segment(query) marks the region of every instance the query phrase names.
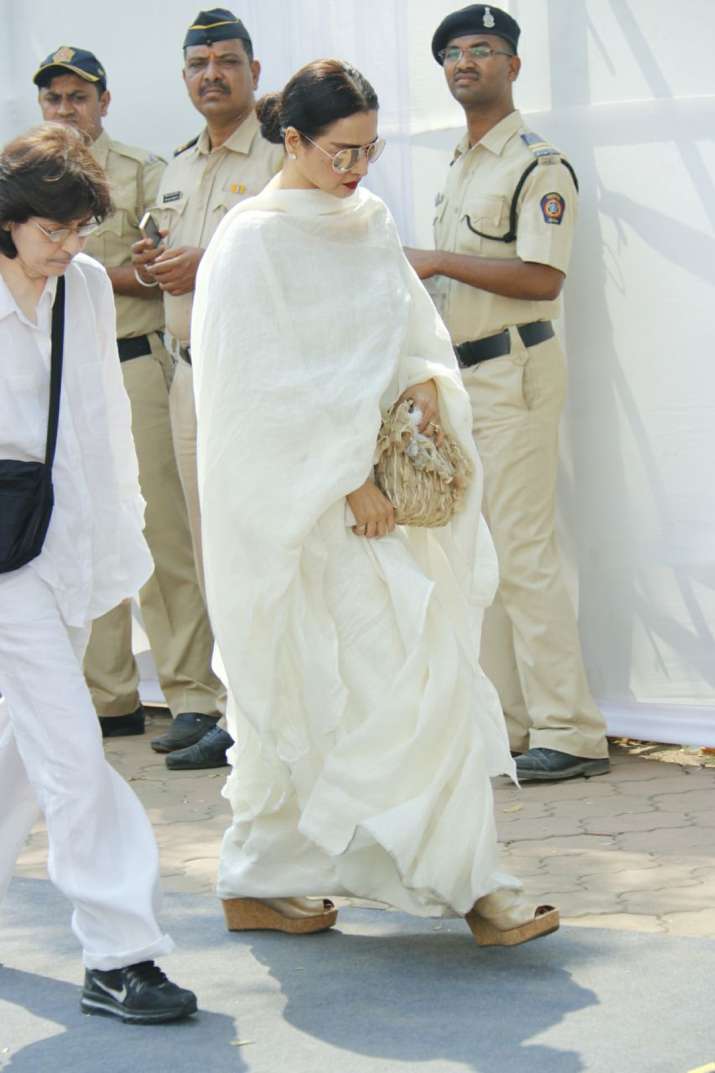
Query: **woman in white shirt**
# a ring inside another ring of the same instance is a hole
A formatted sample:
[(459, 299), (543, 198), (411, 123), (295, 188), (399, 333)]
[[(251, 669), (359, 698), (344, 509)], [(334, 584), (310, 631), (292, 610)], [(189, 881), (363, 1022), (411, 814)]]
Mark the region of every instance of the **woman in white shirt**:
[(154, 568), (143, 537), (143, 503), (139, 491), (129, 411), (116, 350), (112, 288), (103, 267), (81, 253), (87, 234), (110, 210), (109, 188), (81, 133), (48, 123), (14, 140), (0, 153), (0, 459), (34, 462), (45, 458), (51, 356), (50, 327), (59, 276), (65, 279), (63, 368), (56, 453), (53, 466), (54, 506), (45, 540), (38, 555), (24, 566), (0, 572), (0, 895), (5, 895), (18, 853), (38, 815), (43, 812), (48, 830), (50, 878), (75, 906), (71, 924), (82, 946), (86, 972), (81, 1002), (84, 1011), (113, 1014), (125, 1021), (149, 1023), (178, 1019), (196, 1011), (195, 995), (171, 983), (152, 960), (173, 947), (155, 919), (159, 900), (157, 848), (149, 822), (135, 794), (105, 760), (99, 725), (81, 669), (91, 620), (137, 592)]
[[(287, 159), (282, 171), (261, 194), (232, 209), (220, 226), (201, 264), (193, 312), (192, 347), (197, 393), (199, 468), (208, 604), (228, 687), (234, 766), (225, 791), (235, 814), (224, 839), (218, 885), (229, 929), (271, 928), (296, 934), (322, 930), (336, 922), (334, 905), (309, 901), (309, 895), (349, 895), (378, 900), (421, 916), (465, 916), (479, 943), (513, 944), (556, 930), (559, 914), (552, 907), (526, 905), (518, 881), (499, 870), (490, 776), (514, 771), (497, 696), (478, 664), (481, 617), (497, 586), (497, 566), (489, 534), (480, 518), (481, 474), (471, 435), (471, 412), (447, 333), (425, 291), (404, 257), (393, 221), (382, 202), (358, 186), (379, 151), (376, 93), (358, 72), (337, 60), (310, 63), (258, 108), (264, 137), (285, 144)], [(381, 415), (401, 396), (414, 399), (422, 413), (421, 429), (438, 436), (441, 422), (459, 442), (477, 473), (463, 512), (449, 525), (436, 530), (396, 528), (392, 506), (371, 479)]]

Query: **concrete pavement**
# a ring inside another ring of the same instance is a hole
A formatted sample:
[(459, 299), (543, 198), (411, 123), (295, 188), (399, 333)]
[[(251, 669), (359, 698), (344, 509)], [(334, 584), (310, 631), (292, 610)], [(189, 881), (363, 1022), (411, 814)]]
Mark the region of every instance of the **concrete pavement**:
[(715, 1061), (711, 984), (715, 967), (715, 770), (703, 757), (667, 751), (664, 763), (634, 746), (614, 749), (612, 774), (591, 780), (516, 789), (500, 780), (496, 788), (497, 814), (506, 865), (521, 876), (533, 897), (559, 903), (566, 923), (554, 937), (513, 950), (478, 949), (461, 921), (425, 921), (354, 905), (343, 906), (335, 932), (305, 939), (266, 934), (227, 935), (212, 889), (220, 841), (229, 810), (220, 793), (226, 771), (170, 773), (148, 745), (160, 721), (142, 738), (115, 739), (106, 744), (112, 762), (130, 780), (147, 807), (160, 841), (167, 924), (179, 946), (165, 966), (178, 981), (198, 990), (202, 1013), (192, 1024), (146, 1029), (83, 1016), (76, 1005), (81, 969), (66, 902), (46, 882), (44, 831), (38, 827), (22, 857), (0, 927), (0, 1070), (16, 1073), (183, 1073), (190, 1070), (211, 1073), (408, 1073), (687, 1073)]

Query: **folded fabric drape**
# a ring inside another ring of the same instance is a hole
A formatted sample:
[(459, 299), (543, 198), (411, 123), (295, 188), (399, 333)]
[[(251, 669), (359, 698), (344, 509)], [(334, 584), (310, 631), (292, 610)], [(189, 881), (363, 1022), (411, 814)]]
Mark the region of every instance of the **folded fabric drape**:
[[(316, 191), (281, 190), (275, 179), (263, 193), (228, 213), (204, 258), (197, 283), (192, 336), (198, 419), (198, 457), (208, 603), (230, 696), (229, 725), (239, 743), (226, 793), (234, 808), (234, 825), (226, 835), (219, 888), (222, 895), (289, 896), (307, 893), (359, 893), (420, 913), (467, 912), (478, 896), (499, 886), (489, 775), (514, 772), (496, 694), (477, 664), (481, 615), (496, 591), (497, 569), (492, 542), (480, 516), (481, 472), (471, 437), (471, 412), (448, 336), (424, 288), (404, 258), (393, 221), (381, 200), (363, 190), (344, 200)], [(438, 383), (442, 424), (472, 462), (475, 474), (462, 511), (449, 526), (431, 530), (400, 529), (380, 542), (354, 536), (344, 498), (371, 475), (380, 420), (406, 387), (431, 378)]]

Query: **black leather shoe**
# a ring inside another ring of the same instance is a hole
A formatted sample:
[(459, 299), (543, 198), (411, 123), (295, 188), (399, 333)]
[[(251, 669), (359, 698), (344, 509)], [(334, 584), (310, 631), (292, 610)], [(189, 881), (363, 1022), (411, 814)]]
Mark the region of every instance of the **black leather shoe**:
[(152, 739), (150, 743), (153, 750), (162, 753), (168, 753), (178, 750), (182, 750), (196, 743), (218, 722), (219, 716), (199, 713), (181, 713), (175, 717), (166, 733), (156, 738)]
[(120, 969), (108, 971), (89, 969), (85, 971), (85, 980), (81, 998), (81, 1008), (85, 1013), (110, 1015), (129, 1023), (152, 1024), (178, 1020), (189, 1016), (197, 1011), (197, 1003), (195, 994), (172, 983), (153, 961), (145, 961)]
[(168, 768), (172, 770), (187, 770), (228, 766), (228, 761), (226, 755), (227, 750), (233, 745), (233, 740), (229, 734), (220, 727), (216, 726), (206, 732), (200, 741), (188, 748), (173, 752), (167, 756), (165, 761)]
[(518, 779), (522, 782), (531, 781), (556, 781), (581, 776), (589, 777), (607, 773), (611, 770), (608, 757), (596, 759), (579, 757), (549, 748), (532, 748), (516, 759), (516, 771)]
[(132, 713), (121, 716), (111, 716), (99, 717), (103, 738), (120, 736), (141, 735), (145, 732), (145, 715), (144, 710), (142, 705)]

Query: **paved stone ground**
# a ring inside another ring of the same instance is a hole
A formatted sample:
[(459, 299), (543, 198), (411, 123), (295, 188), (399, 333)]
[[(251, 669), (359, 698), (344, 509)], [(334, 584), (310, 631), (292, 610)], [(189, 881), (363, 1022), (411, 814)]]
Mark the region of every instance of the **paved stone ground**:
[(374, 912), (364, 904), (342, 907), (337, 929), (320, 936), (294, 938), (268, 933), (227, 934), (213, 888), (220, 843), (230, 810), (220, 795), (226, 770), (172, 774), (147, 740), (165, 725), (156, 714), (146, 736), (108, 741), (110, 761), (132, 782), (150, 814), (160, 844), (165, 898), (161, 920), (178, 944), (166, 967), (177, 980), (197, 990), (200, 1014), (182, 1025), (126, 1028), (109, 1019), (82, 1016), (77, 999), (81, 969), (66, 902), (47, 881), (44, 829), (34, 830), (3, 909), (0, 949), (0, 1070), (10, 1073), (352, 1073), (580, 1073), (715, 1073), (712, 984), (715, 955), (715, 757), (631, 743), (614, 747), (612, 774), (591, 780), (517, 789), (501, 779), (496, 788), (497, 815), (506, 861), (537, 899), (559, 903), (566, 926), (549, 939), (509, 950), (476, 948), (462, 920), (422, 920), (395, 912)]
[[(496, 781), (497, 820), (507, 865), (521, 877), (533, 898), (558, 903), (565, 924), (715, 939), (715, 761), (703, 755), (668, 749), (630, 745), (612, 747), (612, 774), (586, 780), (515, 788), (505, 779)], [(160, 845), (164, 891), (184, 893), (212, 893), (220, 844), (229, 816), (228, 804), (220, 795), (227, 769), (179, 774), (167, 771), (163, 758), (153, 753), (148, 742), (166, 723), (157, 715), (145, 736), (108, 740), (108, 758), (134, 786), (150, 815)], [(43, 828), (37, 828), (20, 860), (17, 874), (28, 879), (46, 877), (46, 843)]]

